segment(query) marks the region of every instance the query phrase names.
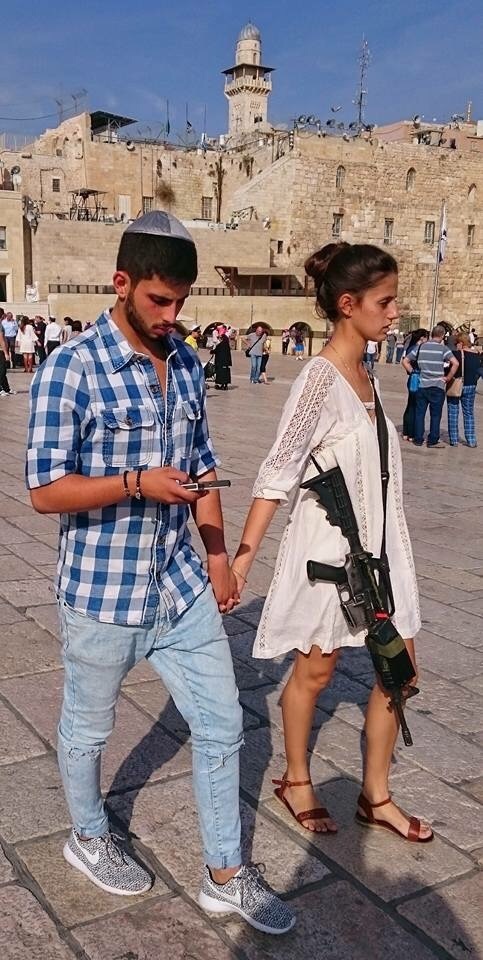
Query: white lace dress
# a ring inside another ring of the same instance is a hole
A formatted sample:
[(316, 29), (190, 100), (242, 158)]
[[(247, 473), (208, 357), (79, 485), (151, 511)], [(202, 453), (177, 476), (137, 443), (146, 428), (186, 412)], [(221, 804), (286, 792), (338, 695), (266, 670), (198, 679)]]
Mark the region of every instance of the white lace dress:
[[(342, 615), (336, 586), (322, 582), (310, 583), (305, 565), (309, 559), (334, 565), (343, 565), (349, 546), (338, 527), (331, 526), (314, 493), (300, 490), (300, 483), (317, 473), (309, 457), (312, 452), (323, 470), (339, 465), (343, 473), (357, 518), (362, 545), (377, 557), (380, 553), (383, 519), (379, 450), (376, 427), (360, 399), (334, 365), (321, 356), (309, 361), (294, 383), (283, 411), (275, 443), (260, 469), (253, 491), (253, 497), (287, 502), (294, 492), (295, 498), (281, 542), (273, 578), (262, 613), (253, 653), (257, 658), (271, 658), (293, 649), (308, 653), (315, 643), (327, 654), (342, 646), (361, 646), (364, 642), (364, 631), (351, 631)], [(395, 603), (394, 623), (404, 638), (414, 637), (421, 625), (414, 562), (402, 502), (402, 467), (398, 436), (394, 426), (388, 419), (390, 480), (388, 488), (386, 541)]]

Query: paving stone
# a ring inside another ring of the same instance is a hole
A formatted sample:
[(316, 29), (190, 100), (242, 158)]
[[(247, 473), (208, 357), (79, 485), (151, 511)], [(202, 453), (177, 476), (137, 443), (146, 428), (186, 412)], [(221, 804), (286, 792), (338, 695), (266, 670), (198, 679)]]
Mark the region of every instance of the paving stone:
[(462, 681), (466, 678), (473, 677), (481, 672), (481, 654), (479, 650), (464, 646), (452, 638), (448, 640), (444, 635), (438, 636), (424, 628), (418, 635), (416, 644), (417, 656), (419, 666), (446, 679)]
[[(18, 517), (12, 517), (11, 522), (18, 530), (27, 533), (29, 539), (47, 534), (58, 534), (59, 525), (59, 521), (50, 517), (36, 514), (31, 507), (27, 514), (19, 513)], [(19, 539), (12, 542), (21, 542)]]
[[(19, 856), (41, 888), (49, 904), (61, 922), (68, 928), (120, 910), (120, 896), (107, 893), (94, 885), (79, 871), (72, 868), (63, 857), (62, 851), (68, 832), (64, 834), (47, 837), (18, 844), (16, 849)], [(129, 903), (134, 904), (142, 900), (167, 893), (169, 888), (157, 877), (153, 889), (146, 894), (130, 898)]]
[(153, 900), (132, 909), (127, 909), (75, 930), (75, 936), (91, 960), (189, 960), (235, 960), (233, 953), (220, 939), (217, 934), (199, 914), (178, 897), (167, 900), (157, 901)]
[[(196, 810), (192, 793), (190, 777), (167, 784), (157, 784), (142, 791), (135, 800), (131, 829), (155, 853), (159, 860), (175, 879), (193, 898), (197, 897), (203, 860)], [(328, 869), (258, 812), (242, 801), (240, 805), (244, 862), (263, 863), (266, 869), (265, 877), (278, 892), (287, 892), (322, 879), (328, 875)], [(129, 795), (112, 798), (109, 804), (124, 821), (126, 805), (129, 816), (131, 803)], [(188, 835), (191, 842), (185, 843)]]
[(465, 611), (453, 608), (424, 597), (421, 600), (421, 612), (423, 628), (434, 634), (444, 637), (454, 642), (455, 640), (464, 647), (477, 649), (483, 647), (483, 634), (481, 618)]
[(17, 581), (4, 582), (0, 581), (0, 595), (11, 604), (16, 607), (27, 608), (27, 616), (29, 608), (38, 605), (55, 602), (55, 598), (53, 586), (50, 582), (41, 575), (41, 579), (15, 580)]
[(294, 930), (282, 937), (268, 937), (258, 933), (235, 919), (230, 919), (224, 928), (233, 944), (249, 960), (336, 960), (401, 960), (410, 956), (412, 960), (434, 960), (434, 953), (397, 924), (395, 920), (372, 903), (360, 892), (344, 881), (339, 881), (299, 897), (289, 903), (296, 913), (297, 921)]
[[(311, 844), (350, 873), (386, 902), (467, 873), (474, 865), (470, 857), (457, 851), (437, 837), (431, 843), (424, 845), (410, 843), (399, 838), (387, 831), (366, 829), (357, 824), (354, 819), (360, 786), (352, 780), (340, 779), (324, 783), (323, 790), (324, 802), (337, 820), (339, 827), (338, 835), (311, 834), (310, 840)], [(268, 809), (290, 829), (302, 835), (306, 834), (304, 828), (298, 826), (280, 802), (274, 798), (263, 805), (263, 809)]]
[(51, 634), (57, 639), (59, 638), (59, 620), (57, 604), (51, 602), (45, 605), (40, 605), (27, 608), (27, 614), (29, 618), (37, 623), (38, 625)]
[[(430, 561), (439, 566), (441, 562), (441, 548), (436, 545), (422, 541), (416, 537), (412, 537), (412, 547), (415, 558)], [(451, 562), (452, 576), (451, 583), (453, 584), (455, 577), (454, 570), (461, 571), (461, 580), (464, 581), (463, 571), (472, 570), (478, 574), (478, 565), (480, 561), (467, 555), (463, 552), (461, 553), (451, 550)]]
[(21, 620), (2, 630), (0, 669), (0, 678), (37, 674), (56, 669), (60, 669), (60, 647), (50, 634), (43, 630), (36, 624), (29, 620)]
[[(102, 789), (119, 790), (152, 780), (163, 779), (191, 771), (191, 752), (164, 733), (159, 726), (152, 723), (131, 703), (121, 697), (117, 705), (115, 726), (104, 753), (102, 763)], [(0, 690), (41, 735), (55, 748), (57, 741), (57, 730), (63, 691), (63, 672), (56, 671), (37, 678), (31, 677), (5, 681), (0, 686)]]
[(3, 626), (15, 623), (16, 622), (25, 620), (23, 614), (7, 603), (0, 601), (0, 625)]
[[(328, 717), (319, 730), (314, 730), (309, 745), (314, 754), (332, 763), (341, 771), (360, 779), (362, 775), (363, 743), (361, 734), (364, 720), (363, 712), (356, 706), (340, 708), (340, 715), (344, 715), (344, 721), (337, 716)], [(407, 749), (402, 747), (397, 743), (392, 760), (390, 774), (392, 778), (406, 775), (413, 772), (416, 768), (410, 758)], [(346, 722), (346, 717), (350, 718), (350, 723)]]
[(236, 616), (237, 615), (233, 613), (222, 617), (224, 628), (228, 636), (237, 635), (248, 632), (251, 632), (254, 636), (253, 625)]
[(27, 530), (21, 529), (2, 518), (0, 518), (0, 540), (3, 545), (7, 545), (24, 542), (30, 543), (33, 535)]
[(459, 880), (448, 886), (401, 905), (398, 911), (443, 947), (456, 960), (477, 960), (483, 956), (483, 928), (481, 924), (481, 909), (483, 901), (483, 872), (478, 876)]
[(360, 647), (342, 649), (339, 656), (337, 670), (360, 683), (364, 684), (370, 688), (374, 685), (375, 679), (374, 670), (370, 656), (365, 646)]
[(0, 884), (9, 882), (14, 879), (14, 872), (11, 864), (0, 847)]
[(0, 701), (0, 727), (2, 734), (0, 741), (0, 766), (42, 755), (46, 752), (43, 743), (16, 717), (17, 716)]
[[(22, 580), (26, 582), (37, 579), (42, 578), (43, 574), (34, 567), (27, 563), (19, 557), (10, 554), (10, 556), (4, 556), (0, 557), (0, 582), (7, 584), (7, 590), (9, 581), (13, 581)], [(22, 605), (27, 605), (28, 601), (28, 591), (26, 595), (27, 601)], [(30, 544), (30, 550), (32, 556), (32, 548)]]
[[(189, 735), (189, 727), (179, 712), (161, 680), (157, 680), (128, 686), (124, 690), (124, 695), (132, 701), (140, 706), (164, 727), (171, 731), (178, 737), (188, 741)], [(248, 712), (244, 710), (244, 729), (256, 729), (260, 724), (259, 720)]]
[(454, 682), (447, 681), (423, 670), (420, 675), (420, 694), (409, 702), (410, 710), (427, 716), (457, 733), (470, 734), (483, 730), (483, 698)]
[(439, 581), (447, 586), (447, 598), (446, 602), (455, 605), (453, 599), (453, 582), (458, 594), (463, 593), (483, 592), (483, 579), (474, 573), (467, 571), (459, 577), (456, 577), (454, 568), (441, 565), (441, 563), (427, 562), (420, 560), (417, 565), (417, 571), (420, 576), (429, 578), (433, 580)]
[(293, 663), (295, 658), (293, 652), (271, 659), (266, 659), (252, 658), (251, 653), (247, 655), (244, 653), (239, 657), (235, 655), (234, 660), (240, 659), (248, 665), (256, 669), (260, 677), (264, 677), (269, 682), (278, 682), (287, 681), (292, 671)]
[(477, 799), (481, 803), (483, 804), (483, 776), (462, 785), (461, 789), (467, 794), (469, 794)]
[[(480, 776), (483, 772), (483, 749), (460, 736), (451, 730), (433, 722), (429, 717), (417, 714), (415, 706), (411, 705), (408, 711), (408, 722), (413, 738), (413, 747), (405, 749), (404, 759), (451, 783), (455, 783)], [(339, 714), (347, 723), (351, 723), (360, 730), (362, 726), (360, 712), (356, 707), (351, 706), (342, 708)]]
[(14, 885), (5, 887), (0, 890), (0, 926), (2, 946), (2, 960), (74, 960), (74, 954), (61, 939), (54, 924), (31, 893), (22, 887)]
[[(283, 728), (282, 711), (279, 703), (282, 691), (281, 687), (272, 684), (261, 687), (254, 690), (240, 690), (240, 702), (252, 712), (266, 721), (282, 730)], [(313, 727), (318, 728), (328, 716), (323, 711), (316, 708), (314, 715)]]
[(51, 547), (41, 542), (36, 542), (34, 546), (31, 542), (21, 542), (12, 544), (10, 550), (20, 558), (24, 559), (28, 563), (37, 566), (43, 566), (47, 564), (57, 564), (58, 550)]
[(460, 790), (447, 785), (437, 778), (421, 770), (407, 777), (399, 777), (394, 785), (393, 794), (395, 800), (404, 810), (429, 822), (436, 832), (462, 850), (469, 851), (483, 844), (483, 806), (473, 800)]
[(49, 755), (2, 767), (0, 782), (0, 834), (9, 842), (14, 842), (59, 831), (70, 827), (70, 818), (65, 801), (56, 761), (53, 755)]
[(478, 676), (468, 677), (459, 681), (462, 686), (467, 689), (471, 690), (483, 697), (483, 674), (480, 673)]
[[(245, 737), (245, 744), (240, 753), (240, 765), (241, 787), (257, 801), (264, 799), (268, 799), (273, 796), (274, 786), (271, 778), (280, 779), (286, 768), (286, 761), (284, 740), (281, 731), (274, 726), (267, 726), (256, 730), (248, 731)], [(334, 767), (313, 754), (310, 758), (310, 770), (313, 783), (318, 785), (340, 775)]]

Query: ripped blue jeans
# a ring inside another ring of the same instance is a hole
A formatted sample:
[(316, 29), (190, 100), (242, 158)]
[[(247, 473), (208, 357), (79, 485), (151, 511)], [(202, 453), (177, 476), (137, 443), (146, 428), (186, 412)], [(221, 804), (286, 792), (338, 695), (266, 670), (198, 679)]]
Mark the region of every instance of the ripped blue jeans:
[(241, 864), (239, 798), (239, 750), (243, 742), (242, 716), (228, 642), (210, 585), (175, 624), (170, 624), (161, 609), (152, 627), (130, 627), (102, 623), (77, 612), (60, 600), (59, 607), (65, 671), (64, 697), (58, 732), (58, 754), (60, 771), (74, 827), (81, 837), (102, 836), (109, 827), (100, 787), (101, 754), (114, 725), (116, 704), (124, 676), (145, 657), (159, 674), (180, 712), (190, 727), (193, 759), (193, 787), (198, 811), (205, 863), (214, 868), (234, 867)]

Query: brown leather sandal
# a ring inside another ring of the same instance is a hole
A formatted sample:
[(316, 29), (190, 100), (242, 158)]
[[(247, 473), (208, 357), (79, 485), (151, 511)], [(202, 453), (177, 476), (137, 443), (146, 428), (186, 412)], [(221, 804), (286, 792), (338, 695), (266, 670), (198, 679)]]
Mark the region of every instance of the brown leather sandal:
[(393, 825), (385, 821), (377, 819), (374, 815), (373, 810), (386, 805), (391, 802), (391, 796), (379, 803), (371, 804), (361, 791), (358, 800), (358, 805), (363, 809), (365, 816), (357, 811), (355, 815), (356, 821), (363, 826), (378, 829), (386, 829), (394, 833), (403, 839), (413, 843), (426, 843), (431, 842), (434, 838), (433, 832), (427, 837), (420, 837), (419, 834), (421, 825), (421, 821), (412, 815), (409, 819), (409, 829), (407, 835), (403, 833)]
[(273, 779), (272, 783), (279, 786), (274, 792), (275, 796), (282, 802), (296, 821), (302, 826), (310, 832), (333, 834), (337, 832), (336, 830), (312, 830), (304, 825), (306, 820), (313, 819), (330, 819), (330, 815), (328, 811), (325, 807), (319, 807), (306, 811), (301, 811), (297, 815), (284, 795), (286, 788), (312, 785), (311, 780), (299, 781), (290, 781), (285, 778), (279, 779)]

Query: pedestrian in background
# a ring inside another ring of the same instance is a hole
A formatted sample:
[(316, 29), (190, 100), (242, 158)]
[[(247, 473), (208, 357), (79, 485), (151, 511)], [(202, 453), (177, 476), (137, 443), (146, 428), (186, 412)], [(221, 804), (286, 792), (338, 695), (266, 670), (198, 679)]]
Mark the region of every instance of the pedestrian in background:
[(414, 359), (410, 361), (412, 370), (407, 379), (408, 398), (403, 417), (402, 435), (404, 440), (412, 442), (415, 434), (415, 423), (416, 403), (417, 389), (414, 389), (414, 384), (411, 380), (412, 373), (417, 373), (418, 349), (422, 343), (426, 342), (429, 336), (429, 331), (423, 328), (419, 328), (411, 333), (407, 346), (408, 353), (416, 348), (416, 355)]
[(447, 391), (448, 431), (451, 446), (457, 446), (459, 442), (459, 418), (460, 404), (463, 415), (463, 423), (466, 445), (473, 448), (477, 447), (477, 442), (474, 409), (476, 390), (481, 362), (480, 354), (472, 350), (469, 336), (460, 333), (456, 338), (456, 349), (454, 354), (459, 363), (453, 380), (448, 384)]
[(37, 337), (31, 320), (27, 317), (23, 317), (19, 325), (19, 329), (16, 342), (16, 353), (22, 356), (23, 360), (24, 368), (25, 373), (33, 373), (35, 351), (37, 343)]
[(260, 382), (268, 386), (268, 380), (266, 372), (267, 366), (269, 360), (271, 348), (271, 340), (268, 335), (263, 345), (263, 350), (261, 366), (260, 373)]
[(288, 348), (290, 341), (290, 332), (288, 328), (285, 328), (282, 332), (282, 355), (287, 355)]
[(9, 361), (11, 369), (14, 369), (16, 365), (16, 340), (18, 332), (18, 324), (12, 313), (9, 310), (2, 318), (2, 326), (7, 348), (7, 357)]
[(60, 325), (53, 317), (49, 317), (45, 332), (45, 346), (47, 355), (49, 355), (59, 346), (61, 341), (62, 329)]
[(199, 341), (201, 337), (201, 325), (195, 323), (190, 327), (190, 332), (185, 339), (185, 343), (198, 353), (199, 347)]
[(373, 372), (375, 363), (376, 357), (378, 353), (378, 346), (377, 342), (371, 340), (367, 342), (364, 356), (364, 360), (366, 367), (369, 372)]
[(263, 350), (263, 345), (267, 336), (266, 332), (263, 326), (257, 325), (254, 331), (242, 339), (246, 347), (245, 354), (250, 360), (250, 383), (259, 383)]
[(8, 349), (5, 336), (4, 335), (2, 326), (0, 323), (0, 397), (5, 397), (16, 392), (11, 390), (7, 376), (7, 363)]
[(37, 315), (34, 320), (33, 326), (37, 339), (37, 345), (36, 350), (39, 363), (40, 366), (46, 359), (45, 340), (46, 321), (39, 315)]
[(405, 350), (405, 342), (406, 336), (402, 330), (399, 330), (397, 334), (396, 345), (396, 364), (400, 364)]
[(393, 363), (398, 331), (396, 330), (390, 330), (387, 335), (386, 342), (386, 363), (391, 364)]
[(302, 329), (297, 328), (294, 335), (295, 351), (295, 356), (296, 360), (303, 361), (304, 357), (305, 345), (305, 339)]
[[(420, 387), (416, 395), (416, 403), (414, 437), (413, 442), (415, 446), (422, 446), (424, 439), (425, 418), (428, 405), (430, 410), (430, 428), (427, 440), (427, 448), (437, 448), (446, 446), (440, 440), (440, 426), (445, 397), (446, 384), (454, 377), (458, 367), (458, 361), (443, 342), (446, 332), (444, 327), (438, 324), (434, 328), (429, 341), (420, 345), (417, 349), (413, 347), (403, 360), (402, 364), (408, 373), (412, 372), (412, 362), (416, 357), (420, 373)], [(445, 363), (449, 363), (449, 372), (445, 373)]]
[(215, 371), (215, 389), (227, 390), (231, 382), (231, 366), (232, 364), (230, 342), (227, 333), (227, 327), (221, 324), (217, 329), (218, 339), (213, 351)]

